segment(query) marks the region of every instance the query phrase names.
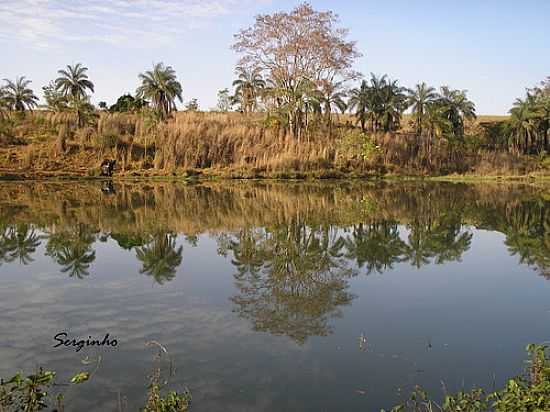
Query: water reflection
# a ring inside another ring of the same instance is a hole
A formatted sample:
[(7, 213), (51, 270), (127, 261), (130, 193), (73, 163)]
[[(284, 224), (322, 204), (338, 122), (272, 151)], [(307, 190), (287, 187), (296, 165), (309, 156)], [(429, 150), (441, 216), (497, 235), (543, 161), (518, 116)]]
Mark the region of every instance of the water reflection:
[(57, 231), (49, 233), (46, 248), (46, 255), (50, 256), (60, 267), (61, 273), (66, 273), (71, 277), (81, 279), (89, 275), (89, 270), (90, 266), (94, 261), (96, 256), (92, 246), (96, 239), (99, 230), (83, 223), (78, 223), (77, 225)]
[(183, 246), (179, 246), (176, 250), (176, 235), (172, 233), (166, 233), (160, 232), (151, 236), (151, 240), (144, 246), (136, 248), (136, 256), (142, 265), (140, 273), (145, 274), (152, 277), (158, 284), (162, 284), (173, 279), (175, 276), (177, 267), (182, 263), (182, 256)]
[[(489, 185), (337, 182), (329, 183), (206, 182), (199, 184), (116, 182), (107, 191), (100, 183), (8, 182), (0, 184), (0, 271), (3, 284), (1, 333), (8, 338), (1, 352), (5, 373), (46, 360), (56, 369), (81, 365), (73, 352), (59, 352), (49, 347), (50, 338), (63, 329), (79, 336), (100, 335), (108, 330), (121, 339), (119, 352), (106, 353), (104, 379), (90, 382), (89, 393), (74, 410), (116, 410), (105, 405), (116, 397), (109, 390), (117, 387), (139, 402), (143, 343), (154, 338), (169, 347), (195, 397), (197, 410), (376, 410), (398, 402), (396, 391), (406, 382), (439, 388), (441, 379), (458, 390), (460, 383), (486, 385), (487, 370), (502, 379), (520, 372), (524, 343), (546, 340), (549, 283), (530, 274), (529, 267), (550, 279), (550, 189), (531, 185)], [(369, 396), (356, 396), (367, 387)], [(462, 260), (462, 265), (447, 265)]]
[(438, 264), (459, 260), (470, 247), (473, 235), (470, 226), (504, 233), (510, 254), (518, 256), (520, 263), (529, 265), (548, 277), (550, 268), (550, 219), (548, 195), (545, 189), (519, 185), (502, 187), (437, 184), (305, 184), (301, 185), (232, 183), (189, 186), (165, 183), (151, 184), (130, 183), (118, 184), (106, 196), (103, 186), (94, 184), (25, 183), (4, 183), (1, 222), (5, 222), (0, 231), (0, 262), (27, 264), (31, 262), (43, 238), (47, 239), (46, 252), (60, 267), (60, 271), (76, 278), (86, 277), (95, 259), (94, 242), (112, 239), (121, 249), (134, 250), (141, 267), (140, 272), (149, 275), (159, 283), (171, 281), (183, 259), (181, 246), (176, 246), (177, 234), (183, 234), (185, 242), (196, 247), (200, 233), (217, 233), (220, 254), (232, 253), (233, 263), (241, 278), (261, 276), (268, 272), (271, 279), (279, 279), (289, 289), (288, 279), (316, 277), (329, 273), (339, 279), (349, 276), (352, 261), (362, 274), (382, 273), (393, 269), (396, 264), (406, 262), (417, 268), (433, 263)]
[(34, 260), (31, 255), (35, 252), (40, 243), (40, 237), (32, 226), (26, 223), (21, 223), (4, 227), (0, 234), (0, 264), (5, 263), (16, 262), (20, 264), (26, 265), (30, 263)]
[(351, 234), (347, 236), (344, 241), (346, 252), (346, 257), (356, 261), (357, 266), (361, 269), (366, 267), (366, 275), (375, 272), (382, 273), (383, 271), (392, 269), (395, 264), (405, 260), (409, 249), (404, 241), (400, 237), (399, 229), (397, 223), (392, 221), (383, 220), (368, 224), (361, 223), (352, 226)]
[[(330, 333), (329, 318), (341, 315), (340, 307), (351, 303), (353, 297), (348, 291), (349, 285), (347, 280), (352, 276), (353, 272), (343, 254), (344, 240), (335, 228), (325, 225), (317, 227), (309, 227), (297, 218), (287, 224), (261, 230), (250, 228), (242, 230), (235, 236), (223, 242), (233, 255), (232, 263), (236, 268), (235, 285), (239, 293), (231, 298), (237, 313), (252, 322), (255, 330), (266, 331), (276, 335), (284, 334), (302, 345), (309, 336), (324, 336)], [(222, 255), (227, 252), (224, 247), (220, 247)]]

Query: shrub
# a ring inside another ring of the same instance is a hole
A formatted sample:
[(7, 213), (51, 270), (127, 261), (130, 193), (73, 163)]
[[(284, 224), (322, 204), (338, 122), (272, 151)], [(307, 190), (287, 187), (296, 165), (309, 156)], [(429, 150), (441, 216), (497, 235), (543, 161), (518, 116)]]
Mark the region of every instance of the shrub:
[(375, 143), (371, 137), (359, 130), (350, 130), (348, 129), (343, 132), (337, 144), (338, 157), (337, 162), (341, 165), (349, 162), (354, 163), (372, 160), (379, 152), (379, 148)]
[(533, 412), (541, 412), (550, 410), (550, 360), (546, 355), (547, 345), (530, 345), (526, 346), (530, 359), (526, 374), (509, 380), (505, 388), (487, 395), (482, 389), (474, 389), (470, 391), (462, 391), (456, 394), (446, 396), (442, 405), (432, 400), (425, 391), (418, 387), (414, 391), (408, 401), (391, 409), (390, 412), (478, 412), (483, 411), (506, 412), (514, 411)]

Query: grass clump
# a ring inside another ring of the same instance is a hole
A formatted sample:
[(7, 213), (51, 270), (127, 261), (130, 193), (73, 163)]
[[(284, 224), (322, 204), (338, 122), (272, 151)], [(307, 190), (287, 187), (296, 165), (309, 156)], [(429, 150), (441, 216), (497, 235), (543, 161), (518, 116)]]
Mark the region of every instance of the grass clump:
[(509, 380), (503, 389), (487, 394), (484, 390), (477, 388), (467, 391), (462, 391), (452, 395), (446, 395), (442, 404), (437, 403), (424, 391), (418, 386), (412, 394), (408, 401), (391, 409), (389, 412), (479, 412), (483, 411), (498, 412), (539, 412), (550, 411), (550, 360), (546, 354), (547, 346), (531, 344), (526, 347), (530, 357), (527, 369), (525, 374)]

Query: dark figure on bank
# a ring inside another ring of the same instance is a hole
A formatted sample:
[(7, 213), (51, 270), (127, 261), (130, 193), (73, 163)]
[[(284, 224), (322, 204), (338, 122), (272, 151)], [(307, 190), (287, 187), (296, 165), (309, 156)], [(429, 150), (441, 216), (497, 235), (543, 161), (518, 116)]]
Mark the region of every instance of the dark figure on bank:
[(101, 172), (101, 176), (105, 176), (110, 177), (112, 176), (116, 161), (116, 160), (105, 159), (101, 164), (100, 168)]

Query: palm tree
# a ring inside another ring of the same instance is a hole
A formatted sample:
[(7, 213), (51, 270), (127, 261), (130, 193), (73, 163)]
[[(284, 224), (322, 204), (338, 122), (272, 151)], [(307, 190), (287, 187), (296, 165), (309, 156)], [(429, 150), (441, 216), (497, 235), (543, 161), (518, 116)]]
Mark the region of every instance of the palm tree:
[(183, 90), (181, 85), (177, 80), (176, 71), (170, 66), (166, 66), (162, 63), (158, 63), (153, 66), (153, 69), (139, 74), (141, 84), (136, 91), (136, 97), (149, 100), (159, 116), (163, 119), (167, 117), (169, 113), (176, 110), (176, 99), (182, 102), (182, 96)]
[(235, 89), (235, 96), (237, 96), (241, 104), (241, 108), (244, 113), (248, 113), (255, 110), (257, 103), (257, 99), (261, 92), (266, 87), (266, 83), (263, 79), (259, 70), (255, 69), (249, 71), (246, 68), (239, 66), (236, 70), (238, 77), (232, 84)]
[(397, 80), (388, 80), (384, 86), (381, 89), (379, 94), (381, 99), (380, 116), (380, 120), (383, 126), (384, 132), (389, 132), (399, 128), (402, 113), (407, 108), (407, 99), (404, 93), (405, 89), (399, 86)]
[(366, 130), (366, 123), (368, 119), (369, 115), (369, 111), (372, 107), (372, 97), (373, 95), (367, 81), (363, 80), (359, 88), (355, 88), (350, 91), (350, 97), (348, 101), (348, 106), (351, 110), (355, 110), (355, 115), (357, 119), (360, 123), (362, 131), (365, 132)]
[(424, 117), (427, 106), (435, 102), (438, 97), (438, 95), (433, 87), (429, 87), (425, 82), (416, 85), (414, 89), (408, 89), (408, 95), (409, 105), (412, 106), (412, 112), (414, 116), (416, 132), (419, 138), (422, 134), (424, 123)]
[(535, 131), (535, 126), (533, 121), (535, 114), (528, 99), (524, 100), (517, 98), (513, 107), (510, 111), (510, 123), (513, 135), (515, 139), (515, 145), (518, 150), (522, 148), (524, 153), (528, 153), (530, 142)]
[(81, 63), (77, 63), (75, 66), (67, 65), (66, 70), (59, 70), (57, 74), (61, 75), (55, 81), (56, 88), (64, 96), (69, 99), (77, 115), (77, 121), (79, 128), (83, 123), (83, 111), (89, 103), (86, 91), (90, 90), (93, 94), (94, 90), (94, 85), (88, 78), (87, 72), (88, 68), (83, 66)]
[(34, 95), (33, 90), (28, 87), (31, 82), (24, 77), (17, 77), (14, 82), (8, 79), (3, 80), (7, 83), (3, 88), (3, 96), (0, 96), (7, 108), (14, 110), (23, 112), (27, 109), (31, 109), (37, 106), (38, 97)]
[(426, 140), (427, 144), (427, 155), (429, 164), (431, 164), (432, 158), (432, 148), (433, 142), (449, 135), (452, 130), (452, 124), (446, 117), (444, 107), (436, 101), (433, 101), (425, 106), (422, 122), (425, 124), (425, 129), (428, 135)]
[(381, 94), (383, 89), (386, 87), (388, 81), (387, 79), (387, 75), (385, 75), (378, 77), (373, 73), (371, 73), (370, 86), (371, 99), (372, 103), (371, 112), (372, 110), (371, 119), (372, 126), (371, 129), (376, 132), (381, 126), (381, 121), (380, 119), (382, 115), (383, 107)]
[(550, 126), (550, 89), (547, 96), (541, 92), (538, 97), (535, 107), (536, 117), (536, 121), (540, 135), (542, 136), (540, 144), (540, 148), (543, 150), (548, 151), (550, 150), (549, 142)]
[(462, 140), (464, 136), (464, 124), (465, 120), (472, 120), (476, 118), (475, 109), (475, 104), (466, 97), (466, 90), (452, 90), (447, 86), (443, 86), (441, 89), (441, 95), (440, 102), (444, 108), (444, 111), (447, 118), (452, 124), (455, 137), (456, 137)]
[(333, 107), (335, 107), (343, 113), (346, 110), (347, 106), (344, 100), (346, 94), (343, 88), (343, 82), (332, 83), (327, 81), (324, 81), (318, 90), (319, 96), (319, 102), (323, 108), (329, 132), (331, 130), (332, 122), (331, 112)]

